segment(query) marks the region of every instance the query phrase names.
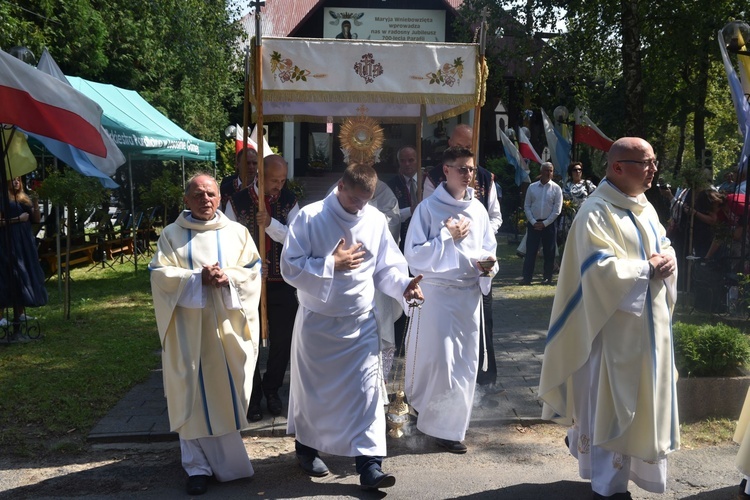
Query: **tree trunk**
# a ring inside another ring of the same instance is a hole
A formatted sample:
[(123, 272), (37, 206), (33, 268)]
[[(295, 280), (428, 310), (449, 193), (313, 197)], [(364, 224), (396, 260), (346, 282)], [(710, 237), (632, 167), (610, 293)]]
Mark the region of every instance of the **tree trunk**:
[(679, 139), (678, 146), (675, 159), (674, 173), (676, 179), (681, 169), (682, 162), (682, 158), (684, 153), (686, 140), (686, 135), (687, 117), (685, 112), (681, 112), (678, 116), (679, 135)]
[(705, 137), (706, 102), (707, 96), (708, 75), (710, 64), (709, 55), (705, 46), (702, 46), (698, 66), (698, 72), (696, 76), (695, 85), (696, 90), (695, 97), (694, 128), (694, 142), (696, 163), (700, 165), (702, 153), (706, 146)]
[(621, 0), (622, 50), (623, 75), (625, 87), (625, 136), (644, 137), (645, 130), (644, 123), (644, 92), (642, 78), (641, 49), (640, 34), (638, 15), (638, 0)]

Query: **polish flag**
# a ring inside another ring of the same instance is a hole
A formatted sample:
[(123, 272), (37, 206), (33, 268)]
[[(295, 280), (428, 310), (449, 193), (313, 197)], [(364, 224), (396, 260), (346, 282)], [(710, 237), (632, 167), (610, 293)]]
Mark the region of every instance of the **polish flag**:
[(523, 128), (519, 128), (518, 140), (519, 144), (518, 149), (522, 157), (531, 161), (533, 161), (539, 164), (543, 163), (541, 159), (531, 144), (528, 137), (526, 135), (523, 130)]
[(107, 149), (100, 130), (102, 111), (101, 107), (93, 101), (71, 87), (51, 76), (43, 73), (1, 50), (0, 51), (0, 117), (0, 123), (12, 124), (28, 132), (55, 139), (72, 145), (84, 151), (102, 157), (106, 157)]
[(608, 152), (614, 142), (608, 137), (585, 115), (576, 107), (575, 114), (574, 143), (579, 144), (586, 144), (597, 149)]
[[(81, 173), (88, 176), (103, 177), (103, 185), (114, 174), (119, 166), (125, 163), (126, 158), (103, 127), (99, 129), (107, 149), (106, 157), (101, 157), (80, 151), (72, 146), (47, 139), (38, 138), (50, 152)], [(45, 47), (36, 68), (41, 71), (52, 76), (69, 85), (69, 81)], [(104, 187), (118, 187), (113, 181), (110, 185)], [(96, 171), (102, 172), (105, 176), (97, 175)]]
[[(243, 128), (240, 124), (235, 126), (236, 132), (236, 153), (238, 153), (242, 150), (244, 145), (243, 136)], [(256, 151), (256, 153), (258, 149), (257, 144), (253, 138), (252, 133), (247, 142), (248, 147)]]

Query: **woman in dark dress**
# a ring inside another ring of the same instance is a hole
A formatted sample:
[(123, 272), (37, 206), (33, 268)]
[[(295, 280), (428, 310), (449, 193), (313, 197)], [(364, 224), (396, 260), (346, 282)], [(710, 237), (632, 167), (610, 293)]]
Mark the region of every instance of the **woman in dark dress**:
[[(14, 321), (25, 321), (25, 307), (40, 307), (47, 303), (48, 297), (44, 282), (44, 275), (38, 259), (37, 246), (32, 230), (31, 222), (38, 222), (40, 217), (38, 204), (25, 193), (21, 179), (17, 177), (12, 180), (7, 196), (10, 208), (8, 213), (3, 213), (6, 200), (1, 200), (0, 211), (0, 308), (5, 309), (14, 306)], [(11, 289), (11, 273), (13, 273), (15, 289)], [(2, 322), (7, 324), (7, 320), (2, 317)]]

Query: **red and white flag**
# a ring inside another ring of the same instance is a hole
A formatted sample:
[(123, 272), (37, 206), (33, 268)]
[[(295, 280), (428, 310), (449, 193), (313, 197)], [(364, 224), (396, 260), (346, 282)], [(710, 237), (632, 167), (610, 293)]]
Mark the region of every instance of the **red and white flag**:
[(528, 160), (533, 161), (539, 164), (543, 163), (540, 157), (535, 150), (531, 144), (522, 127), (518, 131), (518, 149), (522, 157)]
[(575, 125), (573, 137), (574, 144), (586, 144), (597, 149), (608, 152), (614, 142), (608, 137), (585, 115), (576, 107), (575, 114)]
[(84, 151), (102, 157), (107, 156), (107, 149), (100, 131), (102, 111), (100, 106), (70, 86), (36, 69), (0, 50), (0, 123), (16, 125), (26, 131), (68, 143)]
[[(236, 132), (236, 153), (239, 153), (242, 149), (244, 145), (243, 140), (243, 128), (240, 124), (235, 126)], [(256, 151), (256, 153), (258, 148), (257, 143), (252, 139), (252, 133), (250, 138), (249, 136), (247, 143), (248, 147)]]

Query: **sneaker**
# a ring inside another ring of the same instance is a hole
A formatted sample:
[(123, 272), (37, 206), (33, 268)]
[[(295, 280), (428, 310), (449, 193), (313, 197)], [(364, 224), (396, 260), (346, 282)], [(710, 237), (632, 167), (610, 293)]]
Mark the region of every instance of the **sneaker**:
[(7, 328), (9, 325), (9, 323), (6, 318), (2, 317), (4, 318), (0, 318), (0, 328)]
[(19, 321), (23, 322), (27, 321), (31, 321), (36, 320), (36, 317), (28, 316), (25, 314), (21, 314), (19, 317)]

